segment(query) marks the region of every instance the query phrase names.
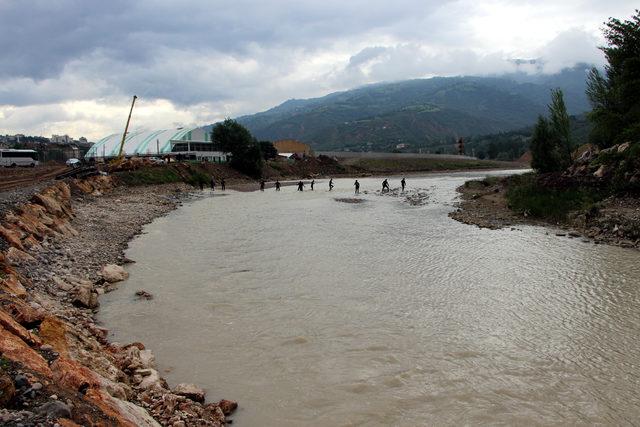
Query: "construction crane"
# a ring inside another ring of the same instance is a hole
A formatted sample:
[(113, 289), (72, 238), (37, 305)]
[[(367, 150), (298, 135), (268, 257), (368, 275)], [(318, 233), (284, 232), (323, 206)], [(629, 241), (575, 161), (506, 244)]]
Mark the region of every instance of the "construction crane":
[(134, 95), (125, 128), (122, 138), (121, 143), (119, 148), (118, 161), (122, 160), (123, 156), (123, 150), (125, 141), (129, 126), (133, 108), (135, 104), (137, 97), (138, 96)]

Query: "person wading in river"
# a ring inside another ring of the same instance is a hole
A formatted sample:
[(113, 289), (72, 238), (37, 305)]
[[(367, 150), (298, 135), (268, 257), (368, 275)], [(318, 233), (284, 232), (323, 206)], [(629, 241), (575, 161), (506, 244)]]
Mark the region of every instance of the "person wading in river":
[(312, 180), (310, 184), (310, 187), (311, 191), (314, 191), (314, 188), (315, 180)]
[(276, 180), (275, 185), (275, 189), (276, 191), (280, 191), (281, 184), (280, 184), (279, 180)]
[(222, 178), (220, 183), (221, 187), (221, 190), (224, 191), (225, 191), (226, 187), (225, 179), (223, 178)]
[(388, 181), (389, 180), (385, 179), (382, 184), (382, 193), (386, 192), (385, 191), (385, 189), (388, 193), (390, 190), (389, 186)]
[(329, 182), (329, 191), (332, 191), (333, 187), (334, 187), (333, 183), (333, 179), (331, 178)]
[(355, 193), (356, 195), (359, 194), (360, 182), (359, 184), (358, 180), (355, 180), (354, 186), (355, 188)]
[(260, 182), (260, 191), (264, 191), (265, 187), (265, 182), (266, 181), (262, 180)]
[(212, 175), (210, 183), (211, 189), (213, 191), (215, 191), (215, 186), (216, 184), (215, 179)]
[(301, 181), (299, 181), (298, 186), (298, 191), (302, 191), (301, 192), (303, 191), (304, 183)]
[(401, 183), (402, 190), (404, 193), (406, 184), (405, 178), (402, 178)]

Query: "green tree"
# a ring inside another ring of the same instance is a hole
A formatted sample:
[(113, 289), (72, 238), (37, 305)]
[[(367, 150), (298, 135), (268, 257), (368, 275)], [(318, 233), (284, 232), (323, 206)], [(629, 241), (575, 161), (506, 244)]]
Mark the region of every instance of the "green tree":
[(563, 97), (563, 93), (559, 88), (551, 91), (552, 102), (549, 106), (551, 136), (556, 146), (555, 150), (557, 154), (559, 168), (567, 168), (571, 163), (571, 154), (572, 150), (571, 135), (571, 124), (570, 120)]
[(540, 115), (534, 128), (530, 146), (532, 157), (531, 165), (533, 169), (543, 173), (556, 171), (561, 168), (557, 152), (557, 147), (549, 121)]
[(252, 177), (257, 178), (262, 175), (263, 161), (259, 145), (257, 141), (246, 128), (234, 120), (228, 118), (223, 122), (215, 125), (212, 132), (212, 142), (219, 144), (223, 151), (231, 154), (230, 165), (235, 169)]
[(533, 134), (530, 146), (532, 154), (532, 167), (540, 172), (550, 172), (561, 171), (570, 165), (571, 161), (572, 142), (571, 141), (571, 122), (564, 103), (563, 94), (559, 88), (551, 91), (551, 102), (548, 107), (550, 118), (548, 119), (540, 116), (533, 130)]
[(587, 82), (587, 94), (593, 109), (589, 116), (594, 125), (590, 139), (601, 147), (605, 147), (630, 140), (634, 141), (640, 139), (640, 11), (636, 10), (630, 20), (621, 21), (612, 17), (605, 25), (604, 35), (608, 45), (600, 48), (604, 53), (608, 63), (605, 67), (604, 75), (595, 68), (591, 70)]
[(262, 155), (265, 160), (273, 159), (277, 157), (278, 153), (272, 142), (268, 141), (260, 141), (259, 144)]

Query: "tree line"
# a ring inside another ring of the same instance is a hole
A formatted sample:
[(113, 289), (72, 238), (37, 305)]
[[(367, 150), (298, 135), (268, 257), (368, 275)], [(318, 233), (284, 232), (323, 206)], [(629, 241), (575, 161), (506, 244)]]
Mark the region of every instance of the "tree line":
[[(587, 95), (593, 110), (586, 115), (593, 125), (588, 140), (602, 149), (629, 141), (640, 141), (640, 11), (636, 10), (631, 19), (623, 21), (611, 17), (605, 24), (604, 35), (607, 45), (600, 48), (604, 53), (607, 63), (602, 74), (595, 66), (590, 72), (587, 79)], [(569, 117), (567, 113), (562, 90), (552, 90), (548, 118), (540, 116), (534, 128), (530, 146), (532, 154), (532, 167), (540, 172), (563, 171), (571, 162), (572, 143)]]

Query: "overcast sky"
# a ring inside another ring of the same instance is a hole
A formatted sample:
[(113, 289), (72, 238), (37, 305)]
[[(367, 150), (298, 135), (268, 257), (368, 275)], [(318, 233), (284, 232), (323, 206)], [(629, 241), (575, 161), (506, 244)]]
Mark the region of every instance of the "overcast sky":
[(601, 30), (608, 17), (630, 18), (638, 2), (623, 0), (539, 0), (535, 1), (467, 0), (313, 0), (226, 0), (0, 0), (0, 134), (20, 133), (49, 136), (55, 132), (94, 140), (113, 132), (122, 132), (133, 93), (140, 97), (132, 118), (133, 127), (159, 128), (207, 124), (223, 118), (262, 111), (291, 98), (309, 98), (374, 82), (443, 75), (483, 75), (516, 70), (511, 59), (543, 59), (545, 72), (552, 73), (577, 62), (604, 63), (597, 46), (603, 44)]

